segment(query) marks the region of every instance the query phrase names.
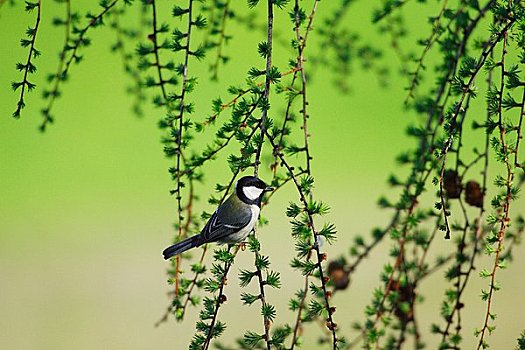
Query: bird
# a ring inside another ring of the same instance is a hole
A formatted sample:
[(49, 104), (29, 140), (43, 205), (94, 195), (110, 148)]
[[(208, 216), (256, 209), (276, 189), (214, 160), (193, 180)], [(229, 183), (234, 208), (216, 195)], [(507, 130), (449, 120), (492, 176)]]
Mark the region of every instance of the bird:
[(186, 239), (170, 246), (163, 251), (164, 260), (167, 260), (183, 252), (207, 243), (216, 242), (220, 244), (242, 242), (254, 228), (260, 213), (262, 198), (265, 193), (273, 190), (273, 188), (268, 186), (265, 182), (255, 176), (244, 176), (237, 181), (233, 192), (216, 210), (210, 218), (200, 233)]

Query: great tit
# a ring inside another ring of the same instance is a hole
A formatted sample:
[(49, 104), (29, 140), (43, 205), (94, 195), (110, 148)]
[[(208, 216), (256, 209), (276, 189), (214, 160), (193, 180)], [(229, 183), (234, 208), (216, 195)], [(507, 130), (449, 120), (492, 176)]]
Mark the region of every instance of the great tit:
[(221, 244), (228, 243), (235, 243), (243, 241), (252, 230), (259, 216), (262, 198), (265, 192), (272, 191), (274, 188), (269, 187), (259, 178), (252, 176), (245, 176), (238, 180), (235, 187), (235, 191), (220, 205), (208, 221), (200, 233), (175, 244), (167, 248), (163, 251), (164, 259), (168, 259), (185, 251), (203, 244), (213, 242), (217, 242)]

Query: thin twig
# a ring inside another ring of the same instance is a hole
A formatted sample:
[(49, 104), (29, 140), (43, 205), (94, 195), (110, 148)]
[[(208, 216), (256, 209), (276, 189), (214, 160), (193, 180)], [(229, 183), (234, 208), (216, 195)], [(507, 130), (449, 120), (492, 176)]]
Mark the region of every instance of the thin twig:
[[(501, 68), (501, 77), (498, 102), (498, 125), (501, 145), (505, 154), (504, 161), (507, 173), (507, 176), (505, 184), (506, 188), (506, 193), (503, 205), (503, 212), (500, 221), (500, 228), (497, 234), (497, 246), (495, 250), (494, 262), (490, 276), (490, 285), (487, 300), (487, 304), (483, 327), (480, 332), (480, 337), (477, 349), (486, 348), (485, 337), (487, 331), (491, 332), (488, 319), (493, 317), (491, 311), (493, 294), (496, 290), (496, 274), (497, 270), (500, 266), (500, 255), (503, 249), (503, 244), (504, 236), (510, 222), (509, 211), (510, 207), (510, 203), (513, 197), (512, 190), (512, 183), (514, 178), (514, 174), (507, 150), (510, 146), (505, 141), (506, 130), (503, 124), (502, 101), (505, 85), (505, 78), (506, 74), (505, 67), (505, 57), (507, 53), (507, 42), (508, 34), (507, 30), (510, 26), (512, 20), (508, 19), (503, 36), (502, 52), (500, 64)], [(509, 7), (512, 6), (512, 1), (509, 1)], [(518, 149), (514, 149), (517, 155)]]
[[(270, 72), (272, 65), (272, 51), (273, 29), (273, 0), (267, 0), (267, 43), (268, 51), (266, 52), (265, 85), (264, 91), (262, 96), (262, 100), (266, 103), (269, 97), (271, 80), (270, 77)], [(257, 148), (255, 159), (254, 176), (258, 176), (258, 167), (260, 163), (260, 159), (262, 150), (262, 146), (264, 143), (264, 136), (266, 132), (266, 120), (268, 111), (266, 106), (262, 112), (261, 119), (261, 137), (260, 144), (261, 146)]]
[[(207, 334), (205, 342), (203, 346), (203, 350), (208, 350), (211, 343), (212, 336), (214, 327), (217, 320), (218, 312), (222, 302), (224, 294), (223, 293), (226, 283), (228, 273), (233, 262), (230, 264), (225, 262), (224, 273), (222, 278), (222, 282), (219, 288), (219, 292), (216, 299), (215, 307), (211, 322), (208, 327), (209, 330)], [(233, 254), (233, 258), (234, 260), (241, 246), (237, 246)], [(230, 251), (230, 249), (227, 250)]]
[[(65, 61), (64, 68), (61, 74), (61, 78), (57, 81), (63, 82), (68, 73), (72, 63), (78, 60), (77, 52), (80, 47), (84, 44), (86, 34), (90, 28), (94, 28), (102, 19), (120, 0), (115, 0), (106, 6), (105, 6), (101, 12), (95, 16), (92, 16), (90, 20), (87, 25), (78, 32), (78, 36), (73, 41), (73, 45), (66, 44), (64, 47), (63, 52), (70, 52), (69, 58)], [(48, 109), (44, 116), (44, 120), (40, 126), (40, 130), (44, 131), (49, 123), (50, 123), (54, 120), (50, 117), (51, 109)], [(58, 94), (50, 94), (50, 100), (55, 100), (58, 96)], [(48, 101), (49, 105), (53, 106), (55, 101)]]
[(336, 333), (337, 324), (333, 320), (333, 312), (335, 312), (335, 308), (331, 307), (329, 300), (330, 293), (328, 291), (326, 285), (327, 280), (325, 280), (324, 273), (322, 266), (322, 262), (325, 258), (325, 256), (320, 250), (319, 242), (321, 238), (318, 234), (318, 232), (315, 227), (314, 221), (312, 216), (308, 211), (308, 201), (296, 177), (294, 176), (293, 169), (288, 163), (281, 152), (277, 151), (278, 147), (277, 143), (273, 140), (267, 131), (265, 129), (265, 132), (272, 146), (276, 151), (277, 155), (281, 161), (282, 165), (286, 168), (294, 183), (301, 200), (304, 206), (306, 214), (308, 218), (309, 224), (314, 240), (313, 248), (316, 253), (318, 270), (325, 303), (326, 310), (328, 315), (327, 322), (327, 326), (331, 332), (332, 336), (332, 345), (334, 350), (338, 348), (338, 339)]
[[(30, 48), (26, 62), (25, 66), (23, 66), (24, 73), (22, 82), (21, 83), (21, 88), (20, 95), (16, 110), (12, 114), (14, 118), (18, 119), (20, 116), (21, 110), (25, 107), (24, 96), (26, 89), (29, 91), (33, 89), (35, 85), (29, 82), (27, 78), (29, 73), (34, 73), (36, 69), (34, 65), (30, 61), (35, 58), (39, 55), (39, 51), (35, 49), (35, 44), (40, 22), (41, 14), (41, 2), (42, 1), (38, 0), (36, 6), (37, 10), (37, 14), (34, 28), (27, 29), (29, 34), (32, 29), (30, 44)], [(13, 87), (15, 91), (18, 86), (13, 83)]]

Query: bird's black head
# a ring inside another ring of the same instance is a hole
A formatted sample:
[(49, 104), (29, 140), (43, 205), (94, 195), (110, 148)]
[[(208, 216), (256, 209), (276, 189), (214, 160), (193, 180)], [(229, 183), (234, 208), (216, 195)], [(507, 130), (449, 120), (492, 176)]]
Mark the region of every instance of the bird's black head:
[(236, 187), (236, 194), (242, 202), (249, 204), (256, 204), (260, 206), (263, 194), (268, 191), (272, 191), (274, 188), (268, 187), (265, 182), (258, 178), (254, 176), (245, 176), (238, 180)]

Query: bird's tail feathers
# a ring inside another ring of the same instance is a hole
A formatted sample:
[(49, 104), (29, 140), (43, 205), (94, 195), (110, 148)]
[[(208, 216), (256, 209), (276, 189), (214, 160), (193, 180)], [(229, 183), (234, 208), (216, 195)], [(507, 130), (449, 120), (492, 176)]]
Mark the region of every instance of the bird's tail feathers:
[(188, 238), (169, 247), (164, 250), (163, 253), (164, 259), (166, 260), (185, 251), (198, 246), (202, 244), (199, 241), (199, 236), (197, 235)]

